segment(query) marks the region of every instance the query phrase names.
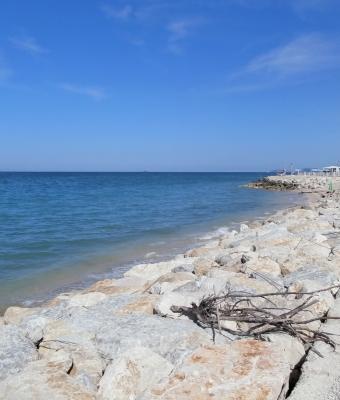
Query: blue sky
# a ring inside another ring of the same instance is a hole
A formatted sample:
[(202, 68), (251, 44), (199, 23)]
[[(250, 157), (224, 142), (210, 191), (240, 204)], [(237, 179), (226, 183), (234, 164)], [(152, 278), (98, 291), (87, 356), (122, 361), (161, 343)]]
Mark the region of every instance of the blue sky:
[(292, 162), (296, 166), (321, 166), (340, 161), (340, 0), (126, 0), (72, 0), (1, 0), (0, 12), (0, 170), (139, 171), (235, 171), (264, 170), (287, 167)]

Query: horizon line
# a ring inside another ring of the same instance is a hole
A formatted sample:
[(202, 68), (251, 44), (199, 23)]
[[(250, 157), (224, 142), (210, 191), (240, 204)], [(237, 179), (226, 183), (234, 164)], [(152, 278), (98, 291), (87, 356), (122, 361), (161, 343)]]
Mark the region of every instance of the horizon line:
[(83, 171), (75, 170), (0, 170), (0, 173), (255, 173), (272, 172), (276, 171), (275, 170), (259, 171), (240, 171), (236, 170), (222, 171), (170, 171), (172, 170), (166, 171), (159, 171), (155, 170), (155, 171), (147, 170), (139, 171), (141, 170), (133, 171), (118, 171), (120, 170), (115, 171), (103, 170), (94, 171), (88, 170)]

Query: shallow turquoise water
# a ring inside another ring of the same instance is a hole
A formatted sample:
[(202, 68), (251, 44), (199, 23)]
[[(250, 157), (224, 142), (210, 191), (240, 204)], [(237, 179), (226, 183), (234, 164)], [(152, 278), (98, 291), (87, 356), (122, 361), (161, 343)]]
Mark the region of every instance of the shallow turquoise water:
[(257, 173), (0, 173), (0, 306), (31, 299), (42, 299), (58, 290), (83, 286), (106, 275), (119, 276), (134, 262), (149, 259), (154, 261), (179, 252), (199, 242), (202, 235), (223, 225), (263, 215), (267, 211), (272, 211), (300, 199), (296, 194), (270, 192), (246, 189), (239, 186), (265, 175)]

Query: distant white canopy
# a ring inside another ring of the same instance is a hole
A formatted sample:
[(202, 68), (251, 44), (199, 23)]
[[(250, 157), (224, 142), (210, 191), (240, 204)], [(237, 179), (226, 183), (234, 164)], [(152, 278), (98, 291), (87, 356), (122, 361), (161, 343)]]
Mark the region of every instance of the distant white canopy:
[(325, 172), (336, 172), (336, 173), (340, 172), (340, 166), (327, 166), (329, 167), (324, 167), (323, 170)]

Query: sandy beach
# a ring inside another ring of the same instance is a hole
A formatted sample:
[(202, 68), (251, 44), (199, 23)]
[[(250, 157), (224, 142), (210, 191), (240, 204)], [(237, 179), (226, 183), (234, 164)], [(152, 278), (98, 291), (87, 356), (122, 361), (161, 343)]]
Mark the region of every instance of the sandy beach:
[[(137, 265), (125, 273), (123, 278), (98, 281), (86, 290), (62, 294), (43, 306), (31, 308), (9, 307), (0, 321), (0, 399), (26, 400), (35, 399), (161, 400), (211, 399), (222, 400), (336, 399), (340, 377), (340, 350), (334, 343), (340, 330), (340, 321), (331, 317), (340, 316), (340, 301), (337, 294), (340, 277), (340, 227), (339, 178), (333, 178), (335, 193), (328, 193), (329, 179), (321, 177), (269, 177), (270, 186), (283, 190), (287, 184), (291, 189), (307, 193), (305, 205), (282, 210), (264, 219), (240, 225), (238, 229), (225, 232), (220, 237), (165, 262)], [(206, 298), (216, 307), (202, 314), (203, 302)]]

